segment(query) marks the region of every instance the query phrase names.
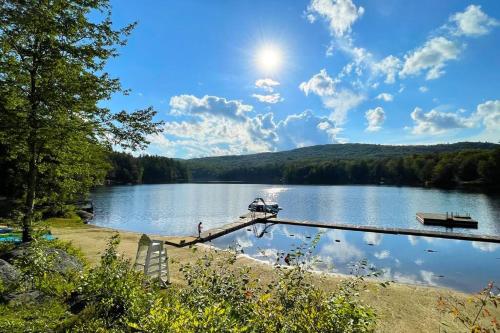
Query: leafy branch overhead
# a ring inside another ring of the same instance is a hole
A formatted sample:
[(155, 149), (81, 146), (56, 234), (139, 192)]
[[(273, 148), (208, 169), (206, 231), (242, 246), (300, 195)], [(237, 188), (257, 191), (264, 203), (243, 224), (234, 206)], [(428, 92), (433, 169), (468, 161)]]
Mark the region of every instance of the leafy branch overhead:
[(124, 46), (136, 23), (117, 29), (113, 26), (110, 3), (106, 0), (64, 0), (18, 1), (1, 1), (0, 8), (0, 141), (6, 157), (5, 161), (14, 171), (19, 189), (15, 195), (23, 202), (21, 209), (24, 213), (24, 240), (29, 239), (29, 227), (33, 219), (35, 207), (51, 193), (43, 184), (50, 184), (61, 191), (61, 196), (65, 197), (63, 189), (69, 190), (66, 200), (77, 194), (84, 194), (91, 185), (102, 180), (106, 166), (104, 153), (114, 145), (133, 150), (144, 148), (148, 143), (146, 136), (160, 132), (162, 123), (153, 121), (156, 111), (151, 107), (129, 113), (123, 111), (116, 113), (101, 104), (117, 93), (127, 93), (122, 89), (119, 79), (111, 77), (106, 71), (106, 65), (109, 59), (118, 56), (118, 47)]

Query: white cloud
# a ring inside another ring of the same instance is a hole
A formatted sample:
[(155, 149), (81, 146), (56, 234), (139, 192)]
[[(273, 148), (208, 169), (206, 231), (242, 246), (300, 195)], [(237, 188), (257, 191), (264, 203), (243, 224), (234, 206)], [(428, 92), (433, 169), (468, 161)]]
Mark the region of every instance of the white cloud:
[(458, 35), (471, 36), (479, 36), (484, 35), (490, 32), (492, 28), (499, 25), (499, 21), (494, 19), (490, 17), (481, 10), (481, 6), (475, 5), (469, 5), (464, 12), (457, 13), (453, 15), (449, 20), (453, 23), (457, 25), (454, 28), (454, 33)]
[(400, 59), (392, 55), (390, 55), (383, 59), (379, 62), (373, 64), (373, 69), (375, 73), (380, 73), (386, 76), (385, 83), (391, 84), (395, 82), (396, 76), (402, 66)]
[(275, 87), (281, 84), (279, 82), (269, 78), (264, 78), (266, 79), (259, 79), (255, 82), (255, 86), (258, 88), (260, 88), (270, 93), (274, 92), (274, 87)]
[(420, 266), (425, 262), (421, 259), (416, 259), (414, 262), (416, 265)]
[(171, 109), (170, 114), (178, 119), (165, 122), (164, 133), (150, 137), (151, 144), (149, 151), (168, 155), (190, 157), (196, 157), (218, 155), (242, 154), (289, 149), (311, 145), (337, 142), (336, 136), (343, 130), (337, 127), (335, 123), (326, 117), (318, 117), (308, 110), (298, 114), (289, 114), (285, 120), (275, 122), (273, 113), (252, 115), (253, 107), (239, 101), (213, 96), (207, 96), (200, 98), (189, 95), (173, 96), (170, 101)]
[(435, 281), (437, 278), (435, 274), (433, 272), (429, 271), (421, 270), (420, 273), (423, 281), (428, 285), (434, 286), (438, 285), (436, 281)]
[(324, 96), (333, 95), (334, 91), (334, 81), (328, 74), (325, 69), (321, 69), (319, 73), (316, 74), (312, 77), (306, 82), (302, 82), (298, 87), (304, 92), (306, 96), (310, 93), (313, 93), (319, 96)]
[(478, 105), (475, 113), (471, 117), (471, 119), (479, 124), (484, 126), (484, 131), (480, 133), (477, 137), (472, 139), (477, 140), (495, 142), (500, 142), (500, 100), (491, 100)]
[(394, 98), (392, 94), (386, 93), (382, 93), (380, 94), (375, 98), (381, 100), (382, 100), (386, 102), (390, 102), (393, 101)]
[(309, 22), (313, 23), (318, 15), (324, 18), (328, 22), (330, 31), (331, 34), (338, 37), (344, 36), (345, 34), (350, 33), (352, 24), (364, 13), (364, 7), (356, 7), (351, 0), (312, 0), (307, 9), (307, 17)]
[(215, 96), (210, 96), (206, 95), (202, 98), (198, 98), (192, 95), (179, 95), (171, 98), (170, 101), (171, 113), (175, 115), (216, 115), (241, 120), (245, 120), (246, 115), (245, 114), (253, 110), (253, 106), (244, 104), (240, 101), (234, 100), (227, 100), (227, 99)]
[(318, 117), (313, 114), (311, 110), (307, 110), (301, 113), (289, 115), (285, 120), (279, 122), (277, 126), (278, 141), (276, 143), (276, 147), (280, 150), (306, 146), (323, 143), (332, 143), (336, 142), (336, 137), (342, 130), (341, 128), (337, 128), (332, 121), (325, 117)]
[(428, 87), (424, 86), (420, 86), (419, 89), (420, 92), (425, 93), (429, 90)]
[(470, 119), (451, 112), (441, 112), (434, 109), (427, 113), (426, 113), (420, 108), (416, 107), (411, 114), (411, 118), (414, 120), (415, 124), (412, 130), (412, 134), (439, 134), (452, 129), (469, 128), (474, 126), (474, 122)]
[(429, 80), (438, 78), (444, 74), (444, 69), (446, 62), (457, 59), (461, 51), (461, 47), (458, 46), (456, 42), (452, 41), (440, 36), (441, 37), (435, 37), (426, 42), (424, 46), (406, 55), (403, 67), (399, 74), (403, 77), (411, 75), (417, 75), (426, 70), (426, 79)]
[(383, 127), (381, 127), (385, 120), (385, 114), (384, 110), (380, 107), (376, 107), (375, 109), (370, 109), (365, 113), (365, 117), (368, 123), (368, 125), (366, 129), (366, 131), (373, 132), (378, 131)]
[(363, 239), (366, 243), (376, 245), (380, 245), (382, 241), (383, 237), (384, 236), (380, 233), (365, 232), (363, 235)]
[(500, 127), (500, 100), (490, 100), (477, 106), (477, 109), (473, 117), (478, 118), (482, 122), (486, 129), (495, 130), (499, 131)]
[(388, 258), (390, 256), (390, 252), (388, 250), (384, 250), (380, 252), (375, 252), (374, 255), (376, 258), (380, 260)]
[[(322, 257), (329, 257), (333, 258), (334, 265), (337, 263), (349, 263), (358, 261), (364, 257), (364, 252), (354, 245), (350, 243), (346, 240), (343, 232), (338, 230), (327, 231), (325, 236), (326, 244), (319, 249), (319, 255)], [(341, 244), (337, 244), (336, 240), (339, 240)]]
[(473, 241), (471, 246), (483, 252), (493, 252), (500, 248), (500, 245), (498, 244), (491, 243), (479, 242)]
[(275, 104), (284, 100), (279, 93), (273, 93), (272, 94), (264, 95), (258, 94), (254, 94), (251, 96), (255, 98), (258, 100), (263, 103)]
[(327, 96), (323, 98), (323, 102), (324, 106), (332, 111), (329, 117), (331, 120), (335, 121), (337, 125), (342, 125), (346, 120), (348, 111), (360, 105), (364, 101), (366, 100), (366, 96), (362, 93), (358, 93), (348, 89), (342, 89), (331, 96)]
[(306, 95), (312, 93), (321, 97), (324, 107), (331, 111), (329, 118), (337, 124), (335, 125), (342, 125), (346, 120), (347, 112), (360, 104), (367, 98), (363, 93), (357, 93), (349, 89), (343, 89), (338, 92), (335, 88), (335, 80), (329, 76), (325, 69), (323, 69), (306, 82), (302, 82), (299, 87)]

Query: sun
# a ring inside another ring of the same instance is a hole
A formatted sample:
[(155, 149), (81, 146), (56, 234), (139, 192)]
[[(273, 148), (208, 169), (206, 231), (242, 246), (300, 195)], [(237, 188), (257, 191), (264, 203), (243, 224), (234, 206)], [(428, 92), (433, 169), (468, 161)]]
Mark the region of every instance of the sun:
[(273, 45), (265, 45), (258, 50), (256, 57), (256, 61), (259, 68), (264, 71), (268, 72), (272, 72), (276, 71), (280, 68), (282, 61), (282, 57), (281, 50), (277, 46)]

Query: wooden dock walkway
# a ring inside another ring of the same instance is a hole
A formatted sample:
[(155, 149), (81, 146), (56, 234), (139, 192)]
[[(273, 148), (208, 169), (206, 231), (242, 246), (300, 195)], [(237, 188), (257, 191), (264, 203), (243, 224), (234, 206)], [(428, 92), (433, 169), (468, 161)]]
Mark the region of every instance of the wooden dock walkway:
[(250, 213), (240, 216), (239, 220), (217, 228), (215, 228), (202, 232), (201, 237), (194, 236), (174, 237), (170, 237), (164, 242), (169, 245), (180, 247), (190, 246), (199, 243), (203, 243), (257, 223), (268, 223), (301, 226), (356, 231), (400, 235), (406, 235), (437, 238), (451, 239), (493, 243), (500, 243), (500, 236), (492, 235), (478, 235), (474, 234), (428, 230), (398, 228), (358, 225), (319, 222), (313, 221), (301, 221), (281, 219), (275, 215), (260, 213)]
[(275, 218), (276, 214), (265, 213), (261, 212), (254, 212), (245, 214), (239, 217), (239, 219), (233, 222), (217, 228), (210, 229), (201, 233), (200, 237), (196, 236), (196, 235), (184, 237), (173, 237), (165, 241), (166, 244), (171, 245), (177, 247), (183, 247), (193, 245), (193, 244), (206, 242), (219, 237), (254, 224), (257, 223), (264, 223), (271, 218)]
[(426, 237), (440, 238), (472, 241), (496, 243), (500, 243), (500, 236), (492, 235), (480, 235), (464, 233), (448, 232), (429, 230), (423, 230), (399, 228), (394, 228), (373, 226), (369, 226), (345, 224), (329, 223), (305, 221), (298, 221), (274, 218), (270, 218), (265, 221), (278, 224), (295, 225), (301, 226), (325, 228), (345, 230), (368, 232), (389, 234), (402, 235), (408, 235)]

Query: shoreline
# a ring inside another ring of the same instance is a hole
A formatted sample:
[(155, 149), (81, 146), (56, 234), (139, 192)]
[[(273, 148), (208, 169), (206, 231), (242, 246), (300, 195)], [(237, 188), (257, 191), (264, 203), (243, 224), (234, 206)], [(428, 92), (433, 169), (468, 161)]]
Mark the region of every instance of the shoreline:
[[(366, 304), (374, 309), (378, 315), (378, 323), (376, 332), (435, 332), (439, 330), (440, 324), (443, 320), (454, 325), (452, 315), (441, 313), (437, 308), (437, 303), (440, 297), (457, 299), (465, 302), (472, 295), (466, 293), (439, 286), (416, 285), (397, 282), (385, 287), (381, 286), (379, 282), (366, 279), (367, 289), (359, 293), (359, 298)], [(72, 225), (67, 223), (50, 223), (50, 228), (54, 236), (62, 240), (71, 241), (73, 245), (81, 249), (91, 265), (98, 263), (109, 239), (115, 232), (120, 235), (121, 241), (118, 247), (118, 252), (132, 262), (135, 258), (138, 241), (142, 233), (126, 231), (80, 223)], [(190, 248), (178, 248), (166, 245), (169, 260), (169, 268), (172, 285), (182, 286), (186, 283), (179, 269), (181, 265), (192, 264), (202, 255), (208, 251), (214, 251), (216, 247), (206, 244), (198, 244)], [(259, 279), (264, 283), (275, 275), (275, 269), (272, 265), (246, 255), (238, 255), (234, 268), (250, 267), (252, 276)], [(312, 281), (319, 284), (323, 290), (336, 290), (341, 281), (347, 279), (350, 275), (324, 274), (314, 274)], [(176, 238), (157, 235), (149, 235), (154, 238), (166, 240)]]

